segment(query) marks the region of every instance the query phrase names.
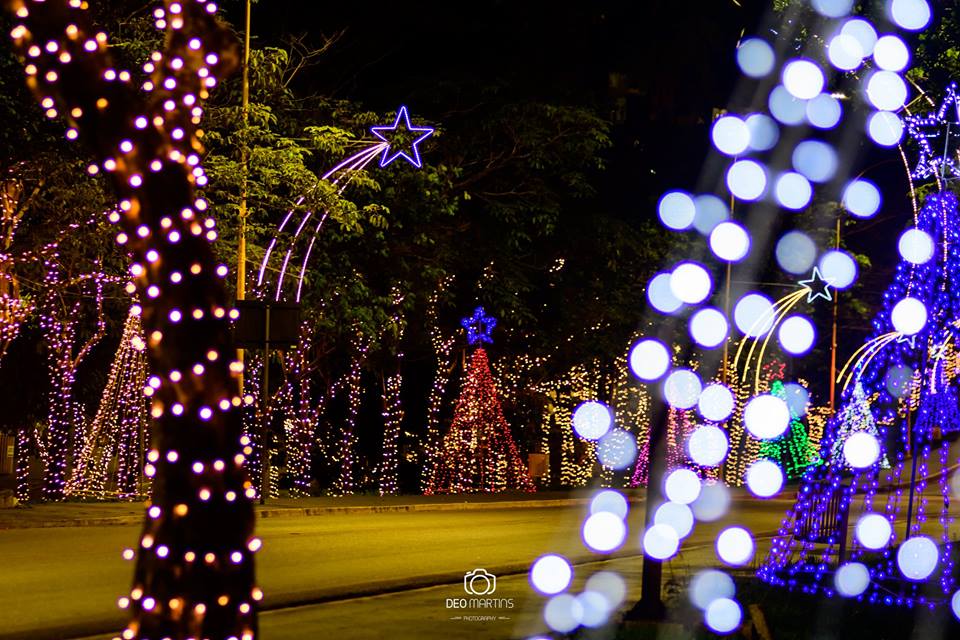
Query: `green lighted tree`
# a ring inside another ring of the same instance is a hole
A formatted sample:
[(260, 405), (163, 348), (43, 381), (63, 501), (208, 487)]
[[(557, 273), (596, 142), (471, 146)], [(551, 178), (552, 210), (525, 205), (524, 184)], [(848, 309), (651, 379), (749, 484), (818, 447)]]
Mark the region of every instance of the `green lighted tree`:
[[(790, 407), (791, 418), (788, 430), (782, 437), (763, 442), (760, 447), (760, 456), (778, 461), (788, 478), (800, 477), (811, 465), (816, 465), (821, 463), (816, 451), (809, 440), (806, 427), (797, 413)], [(771, 384), (770, 393), (778, 398), (786, 399), (786, 392), (782, 380), (776, 380)]]

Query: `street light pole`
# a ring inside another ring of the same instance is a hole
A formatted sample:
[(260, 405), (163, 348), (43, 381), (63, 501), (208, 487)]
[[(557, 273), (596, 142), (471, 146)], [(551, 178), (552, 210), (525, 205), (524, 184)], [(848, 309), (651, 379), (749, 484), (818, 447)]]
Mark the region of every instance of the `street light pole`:
[[(249, 118), (249, 71), (250, 49), (251, 11), (251, 0), (246, 0), (244, 47), (242, 71), (242, 122), (243, 132), (241, 148), (241, 170), (242, 176), (239, 209), (239, 218), (236, 299), (244, 301), (246, 294), (246, 241), (248, 185), (249, 153), (247, 137), (247, 130)], [(242, 364), (244, 360), (244, 349), (237, 349), (238, 361)], [(240, 393), (243, 394), (243, 369), (239, 375)]]

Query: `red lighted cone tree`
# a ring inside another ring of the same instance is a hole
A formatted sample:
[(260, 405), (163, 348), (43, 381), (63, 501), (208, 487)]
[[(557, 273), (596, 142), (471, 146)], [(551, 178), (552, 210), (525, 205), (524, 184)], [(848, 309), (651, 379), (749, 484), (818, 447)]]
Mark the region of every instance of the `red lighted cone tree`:
[[(486, 351), (480, 346), (472, 355), (450, 429), (443, 440), (432, 479), (425, 494), (443, 493), (498, 492), (509, 490), (533, 491), (534, 487), (520, 458), (508, 424), (504, 417), (490, 369)], [(492, 318), (485, 318), (488, 329), (478, 334), (469, 330), (472, 343), (490, 341), (488, 333), (495, 323)], [(474, 319), (483, 315), (482, 309), (477, 309)]]

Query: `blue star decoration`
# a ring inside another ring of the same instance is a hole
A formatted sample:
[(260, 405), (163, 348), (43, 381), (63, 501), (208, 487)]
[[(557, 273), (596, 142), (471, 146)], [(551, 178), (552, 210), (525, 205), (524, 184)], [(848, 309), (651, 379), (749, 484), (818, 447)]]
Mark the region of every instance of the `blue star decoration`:
[(916, 334), (908, 336), (904, 334), (900, 334), (897, 338), (896, 343), (905, 343), (909, 344), (911, 349), (916, 349)]
[(495, 318), (487, 315), (482, 307), (477, 307), (471, 317), (466, 317), (461, 320), (461, 324), (467, 332), (467, 337), (469, 345), (488, 343), (492, 344), (493, 341), (490, 335), (492, 331), (496, 326), (497, 322)]
[(418, 145), (434, 133), (434, 128), (428, 127), (415, 127), (411, 125), (408, 111), (406, 106), (401, 106), (398, 111), (394, 123), (390, 126), (385, 125), (372, 127), (371, 133), (382, 141), (387, 143), (380, 160), (380, 168), (385, 167), (401, 157), (405, 159), (416, 168), (421, 168), (422, 164), (419, 153)]
[(909, 134), (919, 146), (919, 156), (917, 166), (910, 175), (915, 179), (925, 179), (938, 175), (946, 179), (948, 171), (954, 177), (960, 177), (960, 168), (955, 157), (956, 151), (951, 152), (950, 138), (960, 135), (960, 103), (957, 84), (953, 82), (946, 89), (943, 100), (937, 111), (921, 115), (910, 115), (905, 118), (906, 127)]
[(807, 302), (810, 303), (814, 301), (818, 298), (822, 298), (828, 301), (832, 301), (832, 297), (831, 286), (834, 279), (824, 279), (818, 267), (814, 267), (810, 278), (798, 282), (799, 286), (807, 290)]

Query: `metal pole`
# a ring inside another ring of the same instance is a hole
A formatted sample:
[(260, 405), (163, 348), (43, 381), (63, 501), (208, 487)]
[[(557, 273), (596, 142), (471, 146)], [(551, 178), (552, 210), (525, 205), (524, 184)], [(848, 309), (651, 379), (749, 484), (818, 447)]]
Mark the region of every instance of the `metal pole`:
[[(236, 299), (241, 300), (245, 299), (246, 291), (246, 240), (248, 185), (249, 152), (246, 134), (249, 120), (249, 70), (250, 48), (251, 12), (251, 0), (246, 0), (246, 7), (243, 62), (242, 71), (242, 117), (243, 135), (241, 147), (241, 168), (242, 172), (241, 195), (239, 206), (239, 219), (238, 242)], [(244, 360), (244, 349), (237, 349), (238, 361), (242, 364)], [(243, 373), (242, 368), (239, 377), (240, 394), (243, 395)]]
[(912, 517), (916, 478), (917, 472), (917, 458), (914, 434), (912, 433), (911, 412), (908, 400), (906, 421), (907, 419), (908, 443), (908, 448), (910, 452), (912, 460), (912, 467), (908, 503), (908, 509), (906, 517), (906, 525), (904, 539), (909, 538)]
[[(829, 405), (830, 413), (833, 414), (835, 407), (837, 354), (838, 342), (838, 321), (839, 291), (834, 288), (833, 295), (833, 312), (832, 329), (831, 352), (830, 387), (830, 394)], [(841, 220), (838, 215), (836, 225), (835, 248), (839, 250), (841, 238)]]
[(270, 440), (269, 417), (269, 366), (270, 344), (270, 304), (265, 306), (265, 329), (263, 375), (262, 394), (262, 406), (263, 416), (261, 428), (262, 432), (261, 438), (262, 444), (260, 504), (264, 505), (269, 491), (270, 465)]

